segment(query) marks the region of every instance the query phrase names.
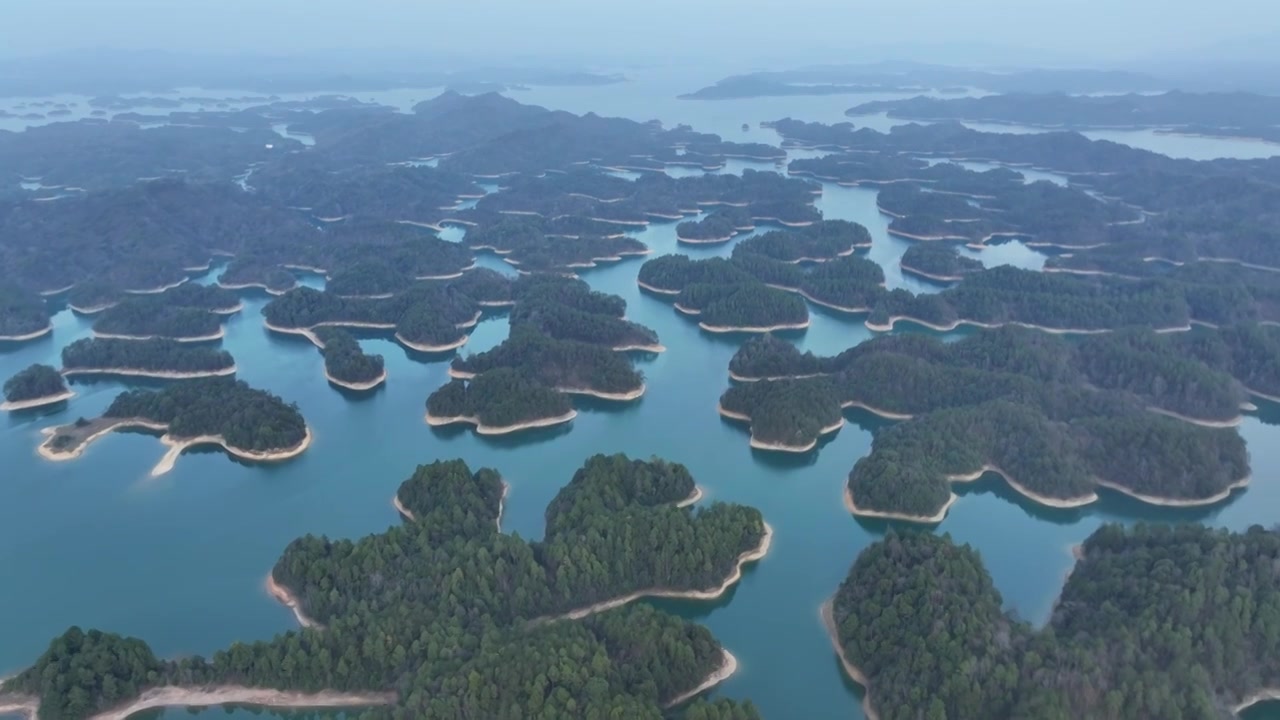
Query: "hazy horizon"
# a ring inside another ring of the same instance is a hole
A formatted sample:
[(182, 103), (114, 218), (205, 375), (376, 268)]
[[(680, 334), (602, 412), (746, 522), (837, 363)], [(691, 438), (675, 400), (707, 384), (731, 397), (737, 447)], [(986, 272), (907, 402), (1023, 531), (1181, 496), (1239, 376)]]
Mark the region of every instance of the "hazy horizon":
[(1215, 3), (1084, 0), (1051, 6), (1008, 0), (974, 0), (963, 5), (932, 0), (853, 8), (836, 0), (795, 0), (770, 7), (713, 2), (693, 3), (659, 0), (606, 7), (583, 0), (556, 0), (538, 5), (499, 0), (479, 8), (473, 5), (413, 6), (403, 0), (276, 0), (267, 4), (242, 0), (115, 0), (43, 0), (39, 3), (10, 6), (0, 30), (0, 51), (9, 56), (32, 56), (76, 50), (146, 50), (287, 55), (337, 53), (448, 57), (495, 63), (538, 57), (549, 62), (589, 64), (694, 61), (721, 66), (779, 67), (810, 63), (863, 62), (888, 59), (977, 64), (1038, 64), (1095, 67), (1175, 60), (1179, 55), (1280, 60), (1274, 37), (1257, 30), (1280, 25), (1258, 21), (1280, 12), (1267, 0), (1221, 0)]

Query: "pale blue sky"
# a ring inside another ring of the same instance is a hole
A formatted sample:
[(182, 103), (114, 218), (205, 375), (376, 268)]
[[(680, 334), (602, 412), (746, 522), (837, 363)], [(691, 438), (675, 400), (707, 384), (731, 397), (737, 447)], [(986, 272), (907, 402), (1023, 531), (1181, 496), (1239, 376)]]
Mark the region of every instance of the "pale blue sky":
[(444, 52), (465, 51), (502, 58), (517, 54), (564, 58), (685, 57), (707, 55), (747, 62), (793, 57), (802, 62), (873, 59), (896, 47), (916, 56), (943, 45), (950, 55), (963, 56), (970, 45), (980, 62), (990, 47), (1022, 48), (1049, 61), (1097, 64), (1232, 44), (1232, 40), (1280, 30), (1280, 4), (1273, 0), (782, 0), (267, 0), (0, 0), (0, 53), (25, 54), (90, 47), (185, 50), (294, 51), (321, 49), (412, 49)]

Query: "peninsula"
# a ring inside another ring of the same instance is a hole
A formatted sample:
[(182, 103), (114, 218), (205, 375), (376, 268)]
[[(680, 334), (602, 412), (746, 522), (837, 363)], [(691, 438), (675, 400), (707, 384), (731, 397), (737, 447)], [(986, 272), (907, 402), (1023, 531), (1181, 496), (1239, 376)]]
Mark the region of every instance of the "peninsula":
[(309, 447), (312, 436), (296, 407), (267, 392), (253, 389), (243, 382), (226, 379), (210, 379), (172, 385), (160, 390), (130, 390), (119, 395), (99, 418), (88, 420), (82, 418), (73, 423), (44, 430), (46, 438), (39, 447), (40, 455), (51, 460), (69, 460), (80, 456), (92, 442), (114, 431), (132, 428), (139, 428), (164, 434), (161, 439), (169, 449), (152, 471), (152, 477), (168, 472), (181, 452), (192, 445), (217, 444), (234, 457), (253, 462), (275, 462), (294, 458)]

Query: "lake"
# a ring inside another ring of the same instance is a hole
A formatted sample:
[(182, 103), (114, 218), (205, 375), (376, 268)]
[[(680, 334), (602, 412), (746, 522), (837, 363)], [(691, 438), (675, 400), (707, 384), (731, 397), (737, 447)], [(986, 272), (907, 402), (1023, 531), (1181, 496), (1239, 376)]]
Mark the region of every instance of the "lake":
[[(642, 259), (582, 272), (593, 288), (625, 297), (630, 319), (656, 329), (668, 352), (640, 358), (649, 392), (629, 406), (575, 399), (581, 414), (570, 425), (511, 438), (482, 438), (466, 430), (432, 430), (423, 421), (425, 397), (447, 381), (448, 356), (412, 356), (389, 339), (365, 338), (363, 347), (386, 356), (387, 386), (363, 397), (341, 393), (324, 382), (321, 355), (305, 340), (269, 335), (261, 324), (265, 294), (246, 294), (246, 309), (228, 321), (223, 346), (237, 357), (241, 379), (298, 403), (316, 437), (311, 450), (281, 466), (246, 466), (213, 451), (188, 452), (165, 477), (147, 477), (165, 448), (148, 434), (115, 434), (98, 442), (79, 460), (53, 464), (35, 455), (41, 428), (99, 414), (125, 384), (109, 381), (75, 383), (76, 397), (63, 408), (0, 418), (0, 454), (8, 468), (0, 485), (0, 569), (6, 581), (0, 600), (0, 676), (22, 669), (70, 624), (140, 636), (162, 656), (211, 653), (234, 642), (260, 639), (296, 627), (291, 613), (268, 597), (262, 582), (287, 543), (306, 532), (356, 538), (399, 522), (389, 501), (417, 464), (454, 457), (499, 470), (511, 485), (502, 530), (533, 539), (542, 536), (544, 507), (590, 454), (618, 452), (686, 463), (711, 501), (732, 501), (759, 507), (776, 532), (769, 556), (746, 570), (741, 583), (716, 603), (664, 601), (654, 604), (705, 624), (741, 662), (740, 671), (714, 692), (753, 700), (769, 718), (859, 718), (861, 690), (844, 677), (817, 615), (820, 604), (834, 593), (858, 552), (888, 531), (892, 524), (852, 518), (840, 500), (848, 471), (869, 450), (872, 431), (883, 422), (857, 410), (846, 413), (851, 422), (817, 451), (797, 458), (751, 451), (746, 430), (717, 416), (717, 398), (728, 386), (727, 363), (745, 336), (710, 336), (659, 299), (641, 294), (634, 280)], [(1045, 621), (1072, 561), (1068, 549), (1106, 521), (1202, 522), (1237, 529), (1273, 522), (1280, 503), (1280, 406), (1262, 402), (1240, 429), (1253, 455), (1254, 481), (1246, 491), (1211, 509), (1157, 510), (1109, 493), (1093, 508), (1057, 512), (1033, 506), (997, 482), (968, 484), (939, 530), (979, 549), (1009, 609), (1038, 624)], [(520, 100), (565, 109), (685, 122), (732, 139), (778, 142), (756, 122), (786, 115), (835, 122), (856, 99), (846, 96), (711, 102), (679, 101), (673, 95), (701, 86), (688, 78), (589, 88), (544, 88), (512, 94)], [(888, 237), (872, 190), (828, 185), (818, 205), (827, 217), (860, 221), (873, 233), (870, 257), (884, 266), (889, 286), (927, 292), (938, 287), (901, 275), (896, 262), (908, 244)], [(0, 348), (0, 376), (7, 377), (35, 361), (57, 365), (60, 347), (89, 333), (90, 322), (65, 310), (56, 314), (52, 337)], [(813, 327), (790, 337), (803, 349), (830, 355), (872, 337), (860, 319), (812, 307)], [(658, 254), (728, 255), (733, 243), (690, 251), (677, 247), (673, 222), (634, 233)], [(485, 316), (462, 353), (478, 352), (502, 342), (508, 330), (504, 315)], [(1037, 267), (1043, 256), (1012, 243), (975, 254), (986, 262)], [(256, 717), (258, 712), (215, 709), (201, 717)], [(511, 269), (491, 255), (481, 255), (481, 266)], [(146, 717), (190, 717), (181, 709)], [(431, 96), (419, 90), (405, 100)]]

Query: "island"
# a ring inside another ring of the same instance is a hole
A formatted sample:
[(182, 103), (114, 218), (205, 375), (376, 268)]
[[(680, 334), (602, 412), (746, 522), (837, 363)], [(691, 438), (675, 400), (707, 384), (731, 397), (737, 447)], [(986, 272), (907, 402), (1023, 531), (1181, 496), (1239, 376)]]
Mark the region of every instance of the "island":
[(982, 261), (958, 254), (954, 248), (936, 244), (916, 244), (907, 248), (900, 261), (900, 266), (903, 272), (939, 283), (952, 283), (962, 281), (965, 275), (983, 270)]
[[(885, 293), (883, 271), (877, 264), (848, 250), (836, 251), (833, 256), (807, 271), (798, 267), (796, 263), (752, 251), (757, 250), (784, 256), (801, 256), (807, 251), (788, 244), (788, 233), (769, 234), (774, 238), (761, 245), (749, 245), (751, 238), (735, 247), (731, 257), (694, 260), (685, 255), (667, 255), (648, 261), (641, 267), (638, 279), (640, 287), (654, 294), (671, 298), (677, 312), (696, 317), (701, 327), (711, 332), (764, 332), (807, 327), (809, 315), (804, 300), (840, 311), (866, 313)], [(846, 248), (847, 236), (836, 246)]]
[(461, 424), (472, 425), (480, 435), (499, 435), (562, 424), (572, 421), (578, 414), (566, 394), (532, 379), (519, 370), (511, 368), (499, 368), (478, 375), (469, 380), (454, 379), (430, 395), (427, 401), (426, 423), (434, 427)]
[(8, 379), (3, 386), (5, 400), (0, 406), (0, 410), (13, 411), (35, 408), (59, 403), (74, 397), (75, 393), (68, 388), (61, 373), (55, 368), (40, 364), (33, 364)]
[(228, 351), (167, 339), (156, 338), (139, 340), (106, 338), (81, 338), (65, 347), (61, 353), (64, 375), (111, 375), (145, 377), (164, 379), (181, 379), (233, 375), (237, 369), (234, 359)]
[(450, 377), (467, 380), (499, 368), (521, 369), (525, 375), (562, 393), (587, 395), (604, 400), (627, 401), (638, 399), (645, 391), (643, 375), (634, 368), (628, 356), (596, 344), (570, 340), (560, 340), (544, 335), (529, 325), (519, 324), (512, 327), (509, 338), (493, 349), (482, 353), (454, 359), (449, 370)]
[(465, 241), (471, 249), (492, 251), (524, 273), (539, 271), (571, 274), (577, 269), (594, 267), (602, 263), (619, 262), (627, 258), (646, 255), (651, 251), (643, 243), (620, 232), (617, 226), (583, 216), (561, 216), (551, 219), (503, 211), (496, 218), (468, 231)]
[(421, 352), (445, 352), (461, 346), (468, 340), (466, 330), (474, 326), (480, 316), (480, 307), (475, 300), (459, 292), (453, 292), (449, 285), (420, 283), (389, 297), (365, 298), (344, 297), (332, 292), (300, 287), (270, 301), (262, 310), (268, 330), (280, 333), (302, 335), (318, 346), (323, 345), (313, 332), (322, 327), (365, 328), (392, 332), (396, 340), (406, 347)]
[(329, 382), (352, 391), (364, 391), (373, 389), (383, 384), (387, 378), (383, 356), (364, 353), (355, 337), (348, 331), (334, 327), (322, 327), (315, 331), (316, 338), (320, 341), (325, 370), (325, 377)]
[(229, 315), (239, 311), (244, 305), (232, 291), (223, 288), (187, 283), (157, 294), (129, 296), (97, 311), (93, 327), (95, 336), (101, 338), (143, 340), (155, 338), (165, 338), (185, 342), (200, 342), (217, 340), (223, 337), (222, 321)]
[[(142, 640), (73, 627), (55, 640), (33, 666), (0, 684), (0, 705), (70, 719), (119, 718), (144, 708), (241, 702), (277, 707), (380, 708), (412, 717), (503, 716), (507, 709), (539, 707), (558, 716), (671, 717), (681, 720), (759, 720), (751, 703), (688, 701), (732, 675), (737, 661), (705, 628), (633, 600), (648, 596), (715, 599), (740, 579), (743, 567), (766, 556), (772, 532), (755, 508), (719, 503), (700, 508), (678, 506), (697, 489), (686, 467), (665, 461), (600, 455), (590, 458), (548, 505), (546, 537), (536, 543), (500, 533), (494, 521), (501, 509), (502, 480), (494, 469), (471, 470), (461, 459), (420, 466), (396, 494), (413, 518), (355, 541), (309, 536), (291, 542), (271, 572), (270, 582), (316, 625), (253, 643), (238, 643), (207, 658), (159, 659)], [(549, 671), (548, 657), (571, 671), (558, 682), (555, 694), (545, 694), (534, 680)], [(358, 580), (357, 565), (394, 581), (372, 584)], [(430, 650), (449, 637), (459, 641), (454, 651), (442, 656)], [(401, 646), (402, 651), (383, 650), (373, 637)], [(477, 677), (487, 690), (479, 696), (469, 689)], [(304, 673), (280, 671), (284, 667), (306, 668)]]
[[(1124, 526), (1106, 523), (1074, 550), (1077, 558), (1045, 628), (1038, 628), (1008, 612), (977, 551), (944, 535), (893, 533), (863, 551), (822, 613), (840, 661), (851, 678), (866, 688), (865, 715), (882, 720), (905, 720), (921, 717), (922, 710), (936, 717), (995, 718), (1001, 717), (1147, 719), (1175, 717), (1228, 718), (1255, 703), (1275, 697), (1280, 678), (1274, 663), (1276, 640), (1264, 632), (1267, 614), (1241, 611), (1241, 607), (1271, 607), (1277, 592), (1269, 567), (1280, 560), (1280, 536), (1257, 525), (1238, 533), (1193, 524)], [(1217, 593), (1232, 600), (1194, 608), (1196, 598)]]
[(1037, 503), (1058, 507), (1075, 507), (1096, 501), (1099, 487), (1118, 491), (1152, 504), (1187, 506), (1218, 503), (1249, 482), (1249, 463), (1243, 440), (1234, 430), (1249, 393), (1233, 375), (1229, 340), (1214, 342), (1137, 330), (1096, 336), (1075, 344), (1049, 334), (1013, 327), (979, 332), (950, 344), (929, 336), (907, 335), (876, 338), (831, 358), (800, 353), (793, 345), (775, 337), (756, 338), (743, 345), (730, 364), (730, 376), (739, 382), (721, 396), (720, 414), (749, 424), (753, 448), (806, 453), (843, 424), (842, 408), (856, 407), (891, 420), (908, 420), (876, 432), (870, 455), (859, 460), (849, 476), (845, 505), (856, 515), (939, 523), (955, 498), (949, 484), (977, 479), (986, 472), (997, 472), (1015, 490)]
[(252, 462), (277, 462), (298, 456), (310, 445), (312, 436), (297, 407), (268, 392), (251, 388), (245, 382), (222, 378), (215, 378), (173, 384), (161, 390), (129, 390), (116, 397), (101, 417), (90, 420), (81, 418), (71, 424), (45, 429), (46, 438), (39, 447), (40, 454), (48, 460), (69, 460), (80, 456), (92, 442), (114, 431), (135, 428), (164, 433), (161, 440), (169, 449), (151, 472), (152, 477), (167, 473), (185, 448), (200, 445), (217, 445), (236, 458)]
[(676, 228), (677, 242), (688, 244), (716, 244), (729, 241), (739, 233), (751, 231), (755, 228), (754, 221), (747, 211), (737, 208), (715, 210), (698, 220), (680, 222)]
[(513, 330), (518, 326), (526, 326), (553, 338), (593, 344), (619, 351), (661, 352), (665, 349), (652, 329), (625, 319), (627, 303), (621, 297), (593, 291), (584, 281), (549, 275), (532, 275), (519, 277), (512, 289), (514, 305), (508, 318)]

